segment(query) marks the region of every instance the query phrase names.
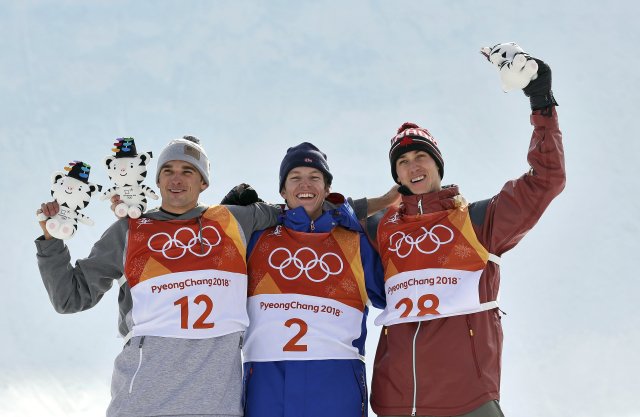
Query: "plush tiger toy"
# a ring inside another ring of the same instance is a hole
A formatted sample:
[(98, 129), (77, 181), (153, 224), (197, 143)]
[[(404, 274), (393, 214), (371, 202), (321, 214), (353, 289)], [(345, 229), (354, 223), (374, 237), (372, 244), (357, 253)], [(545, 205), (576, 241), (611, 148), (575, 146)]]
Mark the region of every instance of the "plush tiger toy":
[(138, 218), (146, 210), (147, 202), (147, 197), (157, 200), (158, 196), (151, 188), (141, 184), (145, 178), (147, 173), (146, 166), (152, 157), (152, 153), (148, 152), (140, 154), (137, 153), (134, 138), (118, 138), (113, 149), (115, 155), (106, 157), (104, 162), (108, 170), (109, 177), (115, 185), (104, 192), (100, 199), (105, 200), (117, 194), (122, 202), (115, 207), (115, 214), (120, 217)]
[(60, 210), (55, 216), (48, 218), (42, 212), (38, 214), (38, 221), (46, 221), (46, 228), (50, 235), (59, 239), (68, 239), (74, 236), (77, 229), (78, 222), (92, 226), (95, 222), (79, 211), (87, 206), (92, 195), (96, 191), (100, 191), (102, 187), (88, 182), (91, 166), (81, 161), (73, 161), (65, 169), (66, 172), (57, 172), (53, 174), (52, 181), (51, 194), (59, 205)]
[(492, 47), (485, 47), (481, 48), (481, 53), (493, 64), (498, 68), (502, 84), (502, 88), (504, 92), (514, 89), (522, 89), (527, 86), (529, 82), (537, 78), (538, 64), (531, 56), (523, 51), (516, 43), (510, 42), (496, 45)]

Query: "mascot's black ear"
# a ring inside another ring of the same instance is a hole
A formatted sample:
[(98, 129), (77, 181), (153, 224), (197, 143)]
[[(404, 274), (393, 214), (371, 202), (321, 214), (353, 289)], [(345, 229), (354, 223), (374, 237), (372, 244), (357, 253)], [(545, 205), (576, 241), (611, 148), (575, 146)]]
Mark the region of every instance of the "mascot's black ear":
[(138, 164), (143, 166), (146, 165), (151, 158), (152, 158), (152, 154), (151, 152), (147, 152), (139, 155), (141, 162), (142, 163)]
[(60, 173), (55, 173), (57, 174), (54, 174), (52, 183), (54, 184), (58, 182), (63, 176), (64, 178), (64, 174)]
[(104, 160), (104, 163), (107, 168), (110, 168), (110, 164), (112, 163), (115, 158), (111, 156), (107, 156)]

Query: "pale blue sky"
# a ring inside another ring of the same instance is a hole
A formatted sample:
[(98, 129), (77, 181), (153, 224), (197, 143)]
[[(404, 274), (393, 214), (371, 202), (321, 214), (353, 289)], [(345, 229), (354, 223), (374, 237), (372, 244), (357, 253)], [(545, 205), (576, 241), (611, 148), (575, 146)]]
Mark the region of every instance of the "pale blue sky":
[[(102, 163), (116, 137), (134, 136), (139, 150), (157, 152), (172, 138), (190, 134), (200, 137), (212, 161), (212, 187), (203, 194), (204, 202), (215, 203), (237, 182), (250, 182), (266, 200), (278, 202), (277, 181), (279, 163), (287, 147), (310, 140), (328, 154), (336, 191), (355, 197), (380, 194), (391, 185), (387, 154), (390, 138), (401, 123), (410, 120), (427, 127), (438, 140), (446, 163), (444, 183), (457, 183), (468, 200), (487, 198), (497, 192), (505, 181), (528, 170), (525, 157), (530, 134), (528, 101), (520, 92), (502, 93), (497, 72), (478, 53), (480, 47), (516, 40), (526, 51), (551, 63), (567, 157), (567, 188), (523, 242), (502, 258), (502, 307), (506, 312), (502, 386), (503, 408), (509, 416), (640, 416), (634, 401), (638, 392), (640, 321), (634, 308), (640, 288), (632, 268), (639, 227), (637, 111), (639, 81), (635, 40), (640, 38), (636, 20), (640, 6), (631, 1), (463, 1), (182, 1), (11, 1), (0, 4), (0, 153), (5, 174), (0, 183), (9, 219), (0, 268), (2, 279), (0, 329), (6, 342), (0, 345), (0, 416), (102, 416), (108, 403), (111, 366), (121, 344), (116, 338), (117, 291), (110, 291), (94, 309), (77, 315), (61, 316), (52, 309), (37, 272), (33, 240), (39, 233), (34, 210), (48, 197), (50, 176), (72, 159), (82, 159), (93, 165), (92, 182), (109, 185)], [(96, 221), (95, 227), (82, 226), (69, 245), (74, 257), (82, 257), (113, 219), (107, 203), (94, 199), (85, 212)], [(379, 332), (370, 319), (368, 354), (370, 366)]]

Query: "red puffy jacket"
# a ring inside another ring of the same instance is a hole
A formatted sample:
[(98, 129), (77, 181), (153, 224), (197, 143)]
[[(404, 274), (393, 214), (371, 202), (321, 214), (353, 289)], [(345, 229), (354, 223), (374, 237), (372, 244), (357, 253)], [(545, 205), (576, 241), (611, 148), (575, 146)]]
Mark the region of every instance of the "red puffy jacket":
[[(498, 308), (488, 311), (421, 322), (406, 323), (383, 327), (375, 357), (371, 395), (372, 409), (379, 415), (422, 415), (445, 416), (465, 414), (477, 408), (488, 401), (499, 399), (503, 334)], [(531, 170), (520, 178), (507, 182), (499, 193), (491, 199), (470, 204), (470, 213), (475, 232), (481, 244), (491, 253), (499, 256), (516, 245), (525, 234), (534, 226), (554, 197), (561, 192), (565, 184), (564, 152), (556, 112), (554, 107), (550, 116), (545, 116), (536, 111), (531, 116), (531, 122), (534, 127), (528, 154)], [(418, 200), (424, 213), (455, 208), (454, 196), (459, 194), (456, 186), (423, 195), (403, 196), (403, 210), (409, 214), (418, 214)], [(495, 263), (489, 261), (480, 279), (480, 302), (496, 298), (500, 282), (500, 269)]]

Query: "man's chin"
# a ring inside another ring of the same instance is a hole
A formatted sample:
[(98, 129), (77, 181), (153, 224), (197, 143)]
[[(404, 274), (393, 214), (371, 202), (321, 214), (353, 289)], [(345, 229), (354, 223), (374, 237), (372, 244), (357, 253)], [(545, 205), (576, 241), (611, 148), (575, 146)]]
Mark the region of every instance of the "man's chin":
[(430, 192), (431, 192), (431, 187), (430, 187), (426, 184), (413, 184), (407, 187), (413, 194), (417, 195), (426, 194)]
[(302, 204), (304, 203), (300, 203), (295, 207), (303, 207), (305, 211), (308, 215), (310, 215), (321, 208), (322, 204), (308, 203)]

